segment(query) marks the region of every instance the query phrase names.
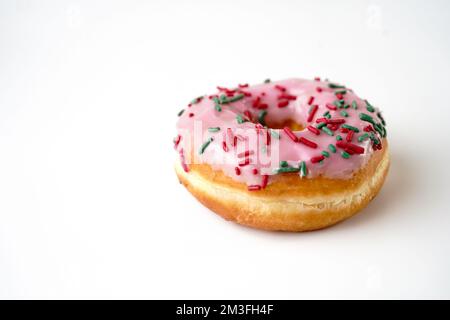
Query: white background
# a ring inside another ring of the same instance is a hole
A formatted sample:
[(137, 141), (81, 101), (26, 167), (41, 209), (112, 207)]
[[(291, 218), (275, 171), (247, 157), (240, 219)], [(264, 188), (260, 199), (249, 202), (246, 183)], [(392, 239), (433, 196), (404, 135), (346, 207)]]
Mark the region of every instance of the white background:
[[(449, 122), (450, 32), (450, 1), (176, 1), (0, 1), (0, 298), (450, 298)], [(330, 229), (302, 234), (276, 233), (253, 230), (226, 222), (200, 205), (178, 182), (172, 168), (176, 156), (172, 146), (177, 112), (197, 95), (212, 92), (216, 85), (232, 86), (242, 82), (257, 83), (268, 77), (275, 78), (323, 76), (348, 85), (385, 112), (393, 166), (382, 192), (361, 214)]]

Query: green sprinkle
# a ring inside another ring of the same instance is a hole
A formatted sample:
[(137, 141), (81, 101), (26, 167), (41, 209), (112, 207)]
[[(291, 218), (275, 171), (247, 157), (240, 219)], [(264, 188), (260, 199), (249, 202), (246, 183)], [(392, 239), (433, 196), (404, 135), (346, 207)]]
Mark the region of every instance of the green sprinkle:
[(203, 154), (206, 149), (210, 144), (213, 140), (211, 137), (209, 140), (208, 140), (204, 143), (203, 144), (200, 149), (199, 153), (200, 155)]
[(343, 109), (340, 113), (342, 116), (347, 117), (348, 117), (348, 113), (344, 110)]
[(329, 113), (331, 112), (327, 111), (322, 115), (325, 117), (329, 116), (331, 114)]
[(218, 110), (216, 111), (221, 112), (222, 110), (221, 106), (219, 105), (221, 104), (215, 104), (215, 110)]
[(368, 137), (369, 139), (369, 134), (367, 133), (366, 133), (362, 134), (362, 135), (358, 137), (358, 141), (361, 142), (365, 141)]
[(369, 115), (364, 113), (360, 113), (359, 116), (360, 119), (364, 121), (368, 122), (374, 125), (375, 125), (375, 122), (373, 118)]
[(374, 128), (380, 135), (381, 136), (383, 137), (384, 135), (383, 128), (381, 124), (377, 123), (375, 125), (374, 123)]
[(243, 119), (242, 115), (238, 114), (236, 117), (237, 122), (240, 124), (244, 123), (245, 122), (246, 122), (244, 118)]
[(332, 153), (336, 153), (336, 148), (333, 144), (329, 144), (328, 149), (329, 147), (329, 149)]
[(356, 110), (357, 109), (357, 105), (356, 101), (353, 101), (352, 104), (352, 108)]
[(346, 104), (342, 107), (345, 109), (351, 108), (350, 107), (350, 105), (348, 104)]
[(283, 167), (285, 168), (280, 168), (276, 170), (276, 173), (286, 173), (299, 172), (300, 170), (300, 168), (290, 167)]
[(265, 110), (261, 110), (258, 115), (258, 122), (264, 126), (266, 125), (265, 120), (265, 116), (267, 115), (267, 111)]
[(207, 131), (212, 132), (216, 132), (220, 131), (220, 127), (211, 127), (207, 129), (209, 130)]
[(370, 139), (375, 143), (373, 144), (378, 145), (380, 142), (375, 136), (373, 132), (371, 132), (369, 138), (370, 136)]
[(328, 158), (330, 156), (329, 152), (328, 152), (324, 150), (324, 151), (321, 152), (322, 155)]
[(341, 89), (345, 88), (345, 86), (332, 83), (330, 83), (328, 84), (329, 88), (336, 89)]
[(284, 161), (280, 161), (280, 167), (283, 167), (284, 168), (289, 166), (288, 162), (283, 160)]
[(272, 81), (270, 79), (266, 79), (265, 81), (264, 79), (264, 83), (269, 83)]
[(336, 93), (334, 94), (346, 94), (347, 92), (347, 90), (339, 90), (334, 92)]
[(302, 161), (300, 165), (301, 178), (302, 177), (306, 177), (308, 172), (307, 173), (307, 169), (306, 162), (304, 161)]
[(386, 123), (380, 112), (378, 112), (377, 115), (378, 117), (381, 121), (384, 127), (386, 124)]
[(334, 134), (328, 127), (324, 126), (321, 128), (321, 130), (330, 136), (334, 136)]
[(341, 100), (336, 100), (332, 103), (338, 108), (341, 108), (342, 107), (342, 103)]
[(349, 159), (350, 158), (350, 154), (345, 151), (344, 150), (341, 154), (341, 156), (345, 159)]
[(200, 96), (196, 98), (191, 101), (190, 104), (196, 104), (201, 101), (201, 100), (203, 97), (204, 96)]
[(339, 135), (337, 135), (336, 138), (336, 140), (340, 141), (341, 139), (342, 141), (342, 137)]
[(280, 139), (280, 135), (277, 131), (273, 130), (270, 130), (270, 132), (271, 136), (277, 139)]
[(225, 94), (222, 94), (219, 98), (219, 103), (222, 103), (227, 100), (227, 98)]
[(326, 122), (323, 122), (319, 123), (316, 127), (319, 129), (321, 129), (327, 125), (327, 123)]
[(181, 109), (183, 110), (179, 111), (178, 116), (179, 117), (184, 113), (185, 109)]
[(232, 97), (223, 99), (221, 101), (222, 104), (226, 104), (230, 103), (235, 102), (243, 98), (244, 96), (244, 94), (239, 94)]
[(341, 127), (346, 129), (351, 130), (357, 133), (359, 132), (359, 129), (355, 127), (345, 124), (344, 123)]
[(375, 110), (373, 106), (366, 100), (365, 101), (366, 105), (366, 109), (370, 112), (374, 112)]

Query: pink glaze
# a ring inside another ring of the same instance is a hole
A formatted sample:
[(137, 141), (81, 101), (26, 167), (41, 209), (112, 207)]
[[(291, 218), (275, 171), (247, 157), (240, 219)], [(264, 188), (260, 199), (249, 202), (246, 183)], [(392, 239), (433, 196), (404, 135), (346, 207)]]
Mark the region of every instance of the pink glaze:
[[(298, 169), (302, 161), (306, 163), (307, 172), (298, 171), (299, 178), (314, 178), (320, 176), (338, 179), (348, 179), (366, 163), (373, 153), (380, 149), (382, 136), (386, 134), (378, 108), (373, 108), (347, 88), (332, 88), (333, 83), (317, 80), (289, 79), (281, 81), (250, 86), (241, 85), (232, 89), (219, 88), (219, 92), (215, 95), (202, 97), (193, 101), (181, 115), (177, 124), (178, 135), (175, 141), (177, 151), (194, 149), (194, 159), (189, 159), (186, 152), (181, 152), (183, 165), (186, 171), (190, 163), (205, 163), (210, 165), (216, 170), (221, 170), (230, 177), (249, 186), (249, 190), (259, 190), (270, 183), (270, 175), (279, 174), (280, 161), (286, 161), (289, 167)], [(281, 123), (291, 120), (303, 126), (303, 131), (292, 131), (288, 129), (269, 129), (258, 123), (258, 113), (267, 111), (265, 121), (271, 123)], [(224, 94), (229, 99), (244, 94), (243, 98), (231, 103), (221, 104), (218, 111), (214, 100)], [(375, 121), (378, 130), (372, 130), (374, 125), (359, 118), (361, 113), (368, 115)], [(260, 154), (271, 155), (271, 162), (260, 160)], [(363, 140), (357, 139), (366, 133), (373, 135)], [(320, 128), (320, 123), (326, 121), (328, 130)], [(242, 119), (252, 118), (248, 122), (238, 123), (238, 117)], [(335, 102), (341, 98), (345, 103), (337, 107)], [(347, 133), (353, 131), (344, 127), (356, 128), (359, 132)], [(330, 143), (336, 148), (336, 154), (329, 148)], [(203, 144), (211, 139), (210, 143), (201, 151)], [(337, 134), (343, 138), (340, 143), (336, 138)], [(327, 112), (331, 115), (329, 119), (323, 116)], [(341, 155), (345, 149), (350, 155), (346, 158), (347, 154)], [(358, 108), (351, 107), (354, 100)], [(246, 135), (251, 132), (253, 139)], [(328, 135), (325, 131), (331, 132), (333, 136)], [(347, 90), (342, 95), (341, 90)]]

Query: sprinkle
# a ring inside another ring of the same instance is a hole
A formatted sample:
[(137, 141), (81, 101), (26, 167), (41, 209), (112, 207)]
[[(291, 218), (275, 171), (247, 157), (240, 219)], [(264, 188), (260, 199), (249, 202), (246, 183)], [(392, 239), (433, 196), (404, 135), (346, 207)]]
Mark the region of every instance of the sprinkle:
[(243, 118), (241, 114), (238, 114), (236, 117), (236, 119), (239, 124), (243, 124), (242, 123), (246, 122), (244, 118)]
[(316, 87), (316, 91), (319, 93), (320, 93), (324, 90), (320, 87)]
[(315, 77), (314, 80), (319, 82), (321, 79), (320, 77)]
[(245, 110), (244, 113), (244, 114), (248, 121), (251, 121), (252, 119), (252, 115), (250, 111), (249, 110)]
[(339, 95), (345, 95), (347, 92), (347, 90), (338, 90), (334, 92), (336, 93), (334, 94)]
[(238, 138), (239, 137), (235, 136), (234, 135), (232, 145), (235, 147), (237, 144)]
[(318, 105), (313, 105), (310, 110), (309, 113), (308, 117), (307, 122), (311, 122), (312, 121), (315, 114), (318, 108)]
[(293, 95), (282, 93), (284, 94), (279, 95), (278, 98), (279, 99), (295, 100), (296, 100), (297, 97)]
[(270, 79), (266, 79), (265, 78), (264, 83), (266, 83), (266, 84), (271, 82), (271, 80)]
[(351, 151), (358, 154), (363, 154), (364, 152), (364, 148), (354, 144), (342, 141), (338, 141), (336, 144), (337, 147), (344, 149), (348, 152)]
[(254, 151), (252, 150), (247, 150), (247, 151), (239, 153), (237, 156), (239, 158), (247, 157), (254, 154)]
[(280, 167), (284, 167), (282, 168), (287, 167), (289, 166), (288, 162), (283, 160), (284, 161), (280, 161)]
[(249, 185), (248, 187), (248, 191), (257, 191), (261, 190), (261, 186), (259, 185)]
[(215, 110), (218, 110), (216, 111), (221, 112), (222, 110), (221, 106), (219, 105), (221, 104), (215, 104)]
[(377, 122), (374, 126), (375, 130), (380, 134), (380, 136), (384, 137), (384, 133), (382, 125), (378, 123)]
[(316, 128), (310, 125), (307, 127), (308, 130), (316, 135), (319, 135), (320, 133), (320, 131)]
[(258, 174), (258, 169), (256, 168), (255, 167), (252, 171), (252, 172), (254, 175)]
[(174, 148), (176, 149), (178, 146), (180, 142), (182, 137), (180, 136), (182, 135), (177, 135), (176, 139), (175, 137), (173, 141), (174, 143)]
[(307, 139), (303, 137), (300, 137), (299, 140), (299, 142), (306, 145), (307, 146), (311, 148), (317, 148), (317, 144), (314, 142)]
[(348, 104), (346, 104), (342, 107), (345, 109), (351, 108), (350, 107), (350, 105)]
[(286, 90), (286, 88), (282, 86), (278, 85), (275, 85), (275, 87), (276, 89), (282, 91), (280, 92), (285, 92)]
[(332, 83), (330, 83), (328, 84), (329, 88), (336, 89), (341, 89), (345, 88), (345, 86)]
[(368, 122), (374, 125), (375, 125), (375, 122), (373, 118), (369, 115), (364, 113), (360, 113), (359, 116), (360, 119), (364, 121)]
[(364, 127), (364, 131), (366, 132), (370, 132), (374, 131), (373, 127), (370, 125), (366, 125), (368, 126)]
[(234, 136), (233, 132), (231, 128), (227, 128), (227, 132), (229, 140), (232, 141), (234, 140)]
[(341, 141), (343, 138), (339, 135), (337, 135), (336, 138), (336, 140)]
[(325, 159), (326, 158), (322, 155), (318, 156), (316, 156), (311, 158), (310, 160), (312, 163), (316, 163), (321, 161)]
[(326, 122), (323, 122), (319, 123), (316, 127), (319, 129), (321, 129), (327, 125), (327, 123)]
[(331, 113), (327, 110), (323, 115), (325, 117), (329, 116), (330, 114)]
[(329, 110), (333, 110), (333, 111), (337, 110), (337, 107), (335, 105), (327, 103), (326, 106)]
[(336, 96), (339, 100), (343, 100), (344, 96), (342, 94), (338, 93), (337, 92)]
[(295, 142), (298, 142), (298, 138), (292, 131), (289, 127), (284, 127), (283, 129), (286, 134), (287, 134), (289, 138)]
[(348, 117), (348, 113), (344, 110), (343, 109), (340, 113), (342, 116), (347, 117)]
[(379, 144), (380, 142), (375, 136), (373, 132), (371, 132), (369, 136), (371, 140), (372, 140), (375, 145)]
[(349, 142), (351, 142), (354, 134), (356, 132), (352, 131), (349, 131), (346, 137), (346, 141)]
[(289, 101), (287, 100), (282, 100), (278, 102), (278, 108), (282, 108), (287, 106), (289, 103)]
[(356, 101), (353, 101), (352, 104), (352, 108), (356, 110), (357, 109), (357, 105)]
[(181, 109), (183, 110), (180, 110), (178, 114), (177, 114), (179, 118), (183, 113), (184, 113), (185, 109)]
[(342, 108), (344, 103), (343, 104), (342, 100), (336, 100), (332, 103), (338, 108)]
[(249, 158), (245, 158), (245, 159), (237, 164), (241, 167), (249, 165), (251, 161), (250, 160)]
[(200, 102), (203, 98), (203, 96), (200, 96), (196, 98), (191, 101), (190, 104), (196, 104)]
[(282, 167), (284, 168), (280, 168), (276, 170), (276, 173), (288, 173), (299, 172), (300, 169), (299, 168), (291, 167)]
[(344, 150), (341, 154), (341, 156), (345, 159), (349, 159), (350, 158), (350, 154), (345, 151)]
[(321, 128), (322, 131), (326, 133), (326, 134), (330, 136), (334, 136), (334, 134), (327, 126), (323, 126), (325, 127)]
[(329, 144), (328, 149), (329, 147), (329, 149), (332, 153), (336, 153), (336, 148), (333, 144)]
[(252, 107), (254, 108), (258, 108), (258, 107), (260, 103), (261, 98), (258, 96), (256, 98), (252, 103)]
[(369, 139), (369, 134), (367, 133), (366, 133), (362, 134), (362, 135), (358, 137), (358, 141), (361, 142), (365, 141), (368, 137)]
[(280, 135), (277, 131), (273, 130), (270, 130), (270, 132), (271, 136), (277, 139), (280, 139)]
[(318, 123), (327, 123), (327, 118), (317, 118), (315, 122)]
[(375, 110), (373, 106), (366, 100), (365, 101), (366, 105), (366, 109), (370, 112), (374, 112)]
[(342, 124), (346, 122), (346, 120), (344, 119), (330, 119), (326, 120), (326, 123), (329, 124)]
[(194, 115), (194, 113), (189, 113), (188, 115), (189, 117), (193, 117)]
[(307, 103), (308, 105), (312, 105), (312, 104), (314, 101), (314, 96), (311, 96), (308, 101)]
[(232, 97), (223, 99), (221, 101), (222, 104), (226, 104), (235, 102), (242, 99), (245, 95), (241, 93), (241, 94), (236, 95)]
[(307, 173), (307, 169), (306, 162), (304, 161), (302, 161), (300, 165), (300, 169), (301, 177), (306, 177), (308, 172)]
[(267, 184), (268, 184), (268, 180), (269, 176), (267, 175), (262, 175), (262, 181), (261, 186), (263, 189), (266, 188)]
[(235, 172), (237, 176), (238, 174), (238, 177), (241, 173), (241, 171), (239, 167), (235, 167)]
[(382, 115), (379, 111), (377, 114), (378, 117), (381, 121), (384, 127), (386, 124), (386, 123), (383, 117), (382, 116)]
[(189, 169), (185, 161), (184, 150), (182, 149), (181, 148), (179, 152), (181, 165), (183, 169), (186, 173), (189, 172)]
[(325, 150), (321, 152), (323, 156), (327, 157), (327, 158), (331, 155), (326, 151)]
[(267, 109), (268, 108), (268, 104), (264, 103), (260, 103), (258, 106), (258, 109)]
[(355, 127), (345, 124), (343, 124), (342, 127), (343, 128), (354, 131), (354, 132), (358, 133), (359, 131), (359, 129)]
[(266, 130), (266, 145), (269, 145), (271, 142), (271, 133), (270, 135), (269, 130)]
[(203, 144), (200, 149), (199, 152), (200, 155), (203, 154), (206, 149), (210, 144), (213, 140), (213, 138), (211, 138), (204, 143)]
[(228, 152), (229, 151), (228, 147), (225, 140), (224, 142), (223, 140), (222, 145), (222, 147), (225, 152)]
[(266, 125), (265, 120), (265, 116), (267, 115), (267, 111), (265, 110), (263, 110), (259, 112), (258, 117), (258, 122), (262, 124), (262, 125)]
[(246, 88), (250, 85), (248, 84), (238, 84), (238, 87), (241, 88)]
[(211, 127), (207, 129), (209, 130), (207, 131), (212, 132), (216, 132), (220, 131), (220, 127)]

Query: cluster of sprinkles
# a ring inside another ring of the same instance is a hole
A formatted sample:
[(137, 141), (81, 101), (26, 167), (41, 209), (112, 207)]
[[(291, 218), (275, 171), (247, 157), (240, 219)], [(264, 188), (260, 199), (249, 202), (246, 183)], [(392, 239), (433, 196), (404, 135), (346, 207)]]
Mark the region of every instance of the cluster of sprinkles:
[[(382, 138), (386, 137), (386, 123), (382, 115), (369, 101), (352, 98), (352, 90), (343, 85), (315, 78), (315, 86), (312, 94), (305, 97), (297, 96), (295, 91), (290, 92), (289, 86), (273, 83), (268, 78), (264, 82), (264, 89), (254, 92), (248, 84), (239, 84), (236, 88), (217, 87), (218, 93), (208, 96), (204, 95), (195, 98), (189, 103), (187, 108), (180, 111), (177, 116), (192, 118), (196, 117), (192, 107), (198, 104), (204, 105), (203, 100), (209, 100), (211, 107), (218, 116), (227, 108), (233, 108), (237, 102), (240, 108), (234, 109), (235, 115), (235, 126), (253, 124), (259, 138), (262, 153), (269, 153), (272, 139), (288, 139), (294, 143), (310, 150), (313, 154), (310, 158), (293, 161), (281, 160), (277, 167), (273, 170), (274, 174), (296, 173), (302, 178), (307, 178), (311, 171), (308, 166), (324, 165), (327, 161), (333, 161), (337, 155), (346, 161), (354, 156), (362, 155), (367, 152), (366, 147), (372, 147), (374, 151), (382, 149)], [(246, 172), (260, 178), (260, 183), (248, 185), (248, 191), (257, 191), (267, 188), (270, 175), (262, 173), (255, 165), (252, 158), (256, 151), (250, 149), (237, 154), (237, 146), (239, 141), (244, 141), (245, 137), (235, 134), (232, 127), (224, 128), (220, 126), (211, 126), (206, 129), (210, 135), (202, 144), (198, 151), (198, 155), (203, 156), (212, 143), (221, 143), (221, 149), (227, 153), (233, 150), (237, 159), (233, 174), (240, 176)], [(305, 108), (305, 131), (293, 131), (291, 127), (285, 126), (281, 129), (272, 129), (267, 126), (269, 111), (278, 109), (286, 110)], [(174, 139), (174, 147), (178, 150), (182, 167), (187, 172), (189, 171), (181, 142), (183, 136), (179, 135)], [(322, 134), (332, 138), (334, 142), (321, 147), (314, 137), (321, 139)], [(355, 125), (353, 120), (356, 116), (365, 126)], [(332, 97), (324, 103), (321, 95), (328, 95)], [(214, 139), (217, 134), (223, 135), (224, 139)], [(305, 137), (306, 132), (312, 137)], [(274, 103), (272, 96), (276, 93)]]

